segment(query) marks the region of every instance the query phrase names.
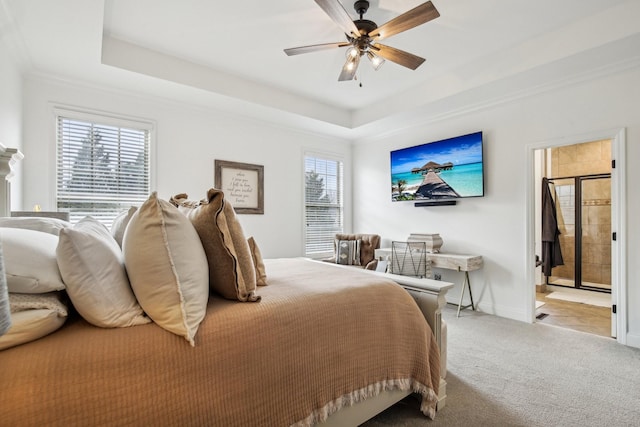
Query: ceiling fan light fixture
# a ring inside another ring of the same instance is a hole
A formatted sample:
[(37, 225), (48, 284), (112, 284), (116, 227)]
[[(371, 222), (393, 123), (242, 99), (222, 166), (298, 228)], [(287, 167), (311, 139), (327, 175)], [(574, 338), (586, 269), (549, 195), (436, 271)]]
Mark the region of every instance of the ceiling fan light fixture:
[(359, 58), (359, 56), (354, 56), (356, 57), (349, 57), (346, 64), (346, 67), (348, 71), (352, 71), (358, 64), (359, 61), (355, 58)]
[(353, 80), (357, 71), (361, 56), (359, 54), (354, 57), (347, 57), (341, 73), (338, 80), (340, 81)]
[(354, 8), (360, 19), (354, 20), (345, 9), (340, 0), (314, 0), (318, 5), (342, 30), (346, 38), (346, 42), (328, 43), (285, 49), (285, 53), (289, 56), (318, 51), (336, 47), (340, 48), (349, 46), (346, 52), (346, 59), (338, 79), (340, 81), (353, 80), (359, 64), (360, 58), (366, 54), (374, 69), (378, 70), (386, 60), (412, 70), (416, 69), (423, 63), (425, 59), (399, 49), (380, 44), (379, 41), (426, 23), (441, 16), (430, 0), (402, 14), (379, 26), (374, 22), (363, 17), (368, 10), (371, 3), (367, 0), (355, 0)]
[(367, 51), (367, 56), (371, 63), (373, 67), (376, 71), (380, 69), (381, 66), (385, 63), (385, 59), (381, 58), (381, 57), (376, 55), (372, 52), (371, 51)]
[(346, 55), (347, 59), (352, 60), (352, 61), (358, 56), (360, 56), (360, 52), (359, 51), (356, 47), (353, 46), (348, 49), (347, 48)]

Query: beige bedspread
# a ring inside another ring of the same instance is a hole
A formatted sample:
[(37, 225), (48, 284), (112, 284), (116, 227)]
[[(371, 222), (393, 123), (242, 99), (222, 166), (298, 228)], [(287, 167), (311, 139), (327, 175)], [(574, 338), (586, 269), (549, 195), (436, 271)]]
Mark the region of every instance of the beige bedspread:
[(399, 286), (353, 269), (340, 268), (301, 259), (266, 260), (269, 286), (258, 289), (262, 302), (244, 304), (211, 296), (206, 318), (198, 330), (195, 349), (182, 339), (152, 324), (120, 329), (99, 329), (76, 317), (58, 331), (42, 339), (0, 352), (0, 425), (38, 425), (88, 426), (92, 425), (263, 426), (312, 425), (343, 406), (376, 394), (385, 389), (412, 389), (423, 396), (422, 410), (427, 415), (434, 416), (439, 376), (439, 353), (431, 332), (413, 299)]

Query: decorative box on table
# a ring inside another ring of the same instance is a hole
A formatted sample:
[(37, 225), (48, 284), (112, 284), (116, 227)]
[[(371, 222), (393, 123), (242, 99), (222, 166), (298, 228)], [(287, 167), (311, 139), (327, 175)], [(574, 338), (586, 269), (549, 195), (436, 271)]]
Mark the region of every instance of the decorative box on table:
[(426, 252), (431, 253), (439, 253), (441, 247), (443, 243), (443, 240), (438, 233), (411, 233), (407, 239), (407, 242), (424, 242)]

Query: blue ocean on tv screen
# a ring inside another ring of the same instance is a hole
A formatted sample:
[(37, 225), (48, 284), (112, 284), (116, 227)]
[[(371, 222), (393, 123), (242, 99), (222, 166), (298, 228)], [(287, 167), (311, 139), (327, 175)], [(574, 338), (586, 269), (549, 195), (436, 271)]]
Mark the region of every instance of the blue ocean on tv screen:
[(483, 146), (482, 131), (451, 138), (396, 150), (391, 152), (391, 178), (392, 200), (396, 201), (429, 199), (433, 200), (462, 197), (476, 197), (484, 195), (483, 180)]
[(483, 167), (482, 163), (473, 163), (475, 164), (470, 164), (459, 166), (453, 170), (440, 172), (440, 177), (452, 187), (457, 192), (463, 197), (481, 196), (483, 193)]
[[(444, 170), (439, 173), (440, 177), (462, 197), (483, 196), (483, 164), (480, 162), (477, 163), (455, 166), (453, 170)], [(419, 187), (423, 179), (422, 175), (410, 172), (406, 172), (392, 175), (392, 182), (395, 183), (399, 180), (403, 179), (407, 182), (406, 187), (406, 191), (413, 192)]]

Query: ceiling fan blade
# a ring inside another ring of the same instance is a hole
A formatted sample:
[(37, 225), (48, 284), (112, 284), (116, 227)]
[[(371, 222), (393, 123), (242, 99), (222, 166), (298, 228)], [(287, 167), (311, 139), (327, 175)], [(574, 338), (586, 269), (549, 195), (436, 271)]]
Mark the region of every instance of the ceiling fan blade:
[(382, 25), (368, 34), (369, 37), (381, 40), (423, 24), (440, 16), (439, 13), (431, 1), (428, 1)]
[(361, 35), (357, 27), (354, 23), (352, 19), (338, 0), (314, 0), (337, 25), (347, 34), (355, 38), (359, 38)]
[(343, 67), (340, 75), (339, 76), (338, 81), (344, 81), (353, 80), (355, 76), (360, 60), (360, 55), (357, 55), (353, 58), (348, 58)]
[(351, 45), (347, 42), (337, 42), (335, 43), (331, 43), (312, 45), (298, 47), (292, 48), (284, 49), (284, 52), (289, 56), (303, 54), (317, 51), (343, 47)]
[(407, 52), (388, 46), (376, 43), (371, 46), (374, 53), (386, 59), (413, 70), (419, 67), (425, 60), (425, 59)]

